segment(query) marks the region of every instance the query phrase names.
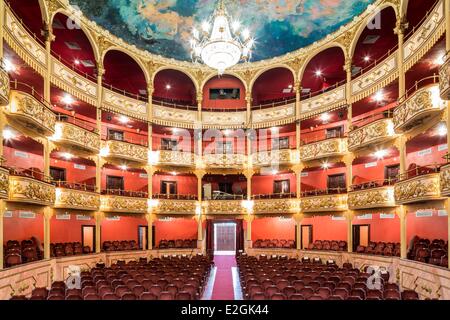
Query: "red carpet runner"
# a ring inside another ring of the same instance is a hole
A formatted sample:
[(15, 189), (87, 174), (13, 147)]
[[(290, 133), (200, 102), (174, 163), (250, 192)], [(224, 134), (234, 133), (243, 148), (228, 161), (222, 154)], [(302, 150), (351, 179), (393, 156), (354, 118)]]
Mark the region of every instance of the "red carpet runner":
[(236, 267), (236, 261), (235, 256), (215, 256), (214, 258), (215, 266), (217, 267), (214, 285), (211, 300), (234, 300), (234, 292), (232, 274), (232, 267)]

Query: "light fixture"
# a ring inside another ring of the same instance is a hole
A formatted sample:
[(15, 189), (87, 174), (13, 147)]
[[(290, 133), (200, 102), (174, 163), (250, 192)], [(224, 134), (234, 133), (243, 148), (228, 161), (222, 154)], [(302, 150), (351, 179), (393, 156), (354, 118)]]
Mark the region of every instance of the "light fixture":
[(15, 137), (15, 135), (12, 130), (8, 129), (4, 129), (3, 132), (3, 139), (8, 140), (14, 139)]
[(190, 40), (192, 60), (195, 62), (201, 61), (208, 66), (217, 70), (220, 76), (225, 70), (237, 64), (240, 60), (248, 61), (251, 55), (251, 50), (254, 44), (254, 40), (250, 36), (250, 32), (247, 28), (240, 32), (241, 24), (234, 20), (230, 25), (231, 18), (227, 12), (223, 0), (219, 0), (218, 4), (211, 18), (201, 24), (201, 32), (195, 28), (192, 31), (192, 37)]
[(126, 124), (130, 121), (129, 118), (123, 115), (120, 115), (118, 121), (123, 124)]
[(196, 204), (195, 213), (197, 216), (201, 216), (202, 210), (201, 211), (201, 206), (200, 204)]
[(279, 128), (277, 127), (271, 127), (270, 130), (272, 134), (277, 133), (279, 132)]
[(379, 91), (374, 95), (373, 100), (377, 102), (382, 102), (384, 99), (384, 94), (382, 90)]
[(323, 113), (322, 115), (321, 113), (320, 119), (323, 123), (327, 123), (331, 118), (331, 115), (328, 113)]
[(177, 128), (172, 128), (172, 133), (174, 134), (178, 134), (179, 133), (179, 129)]
[(446, 124), (444, 123), (440, 123), (437, 129), (437, 131), (439, 136), (447, 136), (447, 134), (448, 130)]
[(383, 149), (384, 150), (379, 150), (374, 153), (374, 156), (379, 160), (383, 159), (386, 155), (387, 157), (388, 151)]
[(79, 59), (75, 59), (74, 61), (75, 65), (79, 65), (80, 64), (80, 60)]
[(232, 131), (228, 129), (227, 129), (223, 131), (223, 133), (226, 137), (227, 136), (231, 135)]
[(159, 200), (155, 199), (148, 199), (148, 207), (153, 208), (154, 208), (158, 207), (159, 203)]
[(108, 147), (103, 147), (105, 148), (101, 148), (99, 154), (102, 157), (107, 157), (109, 155), (110, 151)]
[(441, 54), (435, 59), (434, 64), (440, 66), (444, 64), (445, 62), (445, 54)]
[(173, 172), (175, 171), (171, 172), (172, 177), (173, 176), (176, 176), (177, 174), (177, 172)]
[(119, 168), (123, 171), (127, 171), (128, 168), (127, 165), (120, 165)]
[(16, 71), (14, 70), (16, 70), (16, 66), (15, 65), (12, 61), (8, 59), (4, 59), (3, 62), (3, 67), (6, 72)]
[(246, 210), (248, 214), (251, 214), (253, 210), (254, 205), (254, 201), (252, 200), (243, 200), (242, 203), (242, 207)]
[(61, 102), (65, 104), (66, 105), (72, 105), (74, 102), (74, 100), (72, 96), (67, 93), (66, 94), (65, 93), (61, 99)]
[(159, 151), (148, 151), (148, 162), (150, 165), (154, 165), (158, 163), (159, 162), (159, 158), (160, 154)]
[(278, 174), (278, 170), (274, 169), (273, 169), (271, 173), (273, 174), (271, 175), (277, 175)]
[(369, 57), (368, 55), (364, 57), (364, 61), (367, 62), (369, 62), (371, 60), (370, 55)]
[(325, 169), (329, 169), (330, 165), (328, 162), (324, 162), (322, 165), (322, 168)]
[(71, 160), (74, 156), (71, 154), (67, 152), (66, 152), (62, 154), (62, 157), (67, 160)]
[(291, 84), (287, 87), (290, 89), (294, 88), (293, 87), (293, 85)]
[(318, 77), (322, 76), (322, 74), (323, 74), (321, 70), (320, 69), (315, 71), (315, 75)]
[(170, 90), (172, 88), (170, 84), (167, 84), (166, 87), (167, 90)]

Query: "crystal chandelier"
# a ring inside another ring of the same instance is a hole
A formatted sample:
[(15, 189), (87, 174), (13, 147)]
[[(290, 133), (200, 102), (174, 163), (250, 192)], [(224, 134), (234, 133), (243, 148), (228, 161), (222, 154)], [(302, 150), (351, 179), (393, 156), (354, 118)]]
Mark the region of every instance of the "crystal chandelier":
[(191, 52), (193, 61), (197, 62), (200, 60), (205, 64), (212, 68), (218, 70), (219, 74), (223, 74), (226, 69), (232, 67), (241, 61), (248, 61), (251, 55), (251, 49), (254, 44), (254, 40), (250, 37), (250, 33), (248, 29), (241, 30), (241, 26), (238, 21), (234, 21), (230, 24), (231, 19), (226, 10), (223, 0), (219, 0), (219, 2), (212, 17), (208, 21), (204, 21), (201, 26), (201, 31), (194, 28), (192, 32), (192, 38), (190, 42), (192, 50)]

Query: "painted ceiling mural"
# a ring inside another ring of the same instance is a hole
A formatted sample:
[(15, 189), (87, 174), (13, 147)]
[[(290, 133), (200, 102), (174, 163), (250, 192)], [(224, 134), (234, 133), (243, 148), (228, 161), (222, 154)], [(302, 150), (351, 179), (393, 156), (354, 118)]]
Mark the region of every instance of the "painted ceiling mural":
[[(231, 0), (225, 1), (228, 12), (237, 20), (249, 28), (256, 41), (252, 61), (256, 61), (278, 56), (299, 49), (325, 37), (326, 35), (335, 31), (361, 13), (375, 0)], [(190, 60), (189, 42), (192, 28), (211, 16), (216, 4), (216, 0), (94, 0), (70, 0), (71, 4), (79, 7), (86, 16), (113, 34), (138, 47), (163, 56), (180, 60)]]

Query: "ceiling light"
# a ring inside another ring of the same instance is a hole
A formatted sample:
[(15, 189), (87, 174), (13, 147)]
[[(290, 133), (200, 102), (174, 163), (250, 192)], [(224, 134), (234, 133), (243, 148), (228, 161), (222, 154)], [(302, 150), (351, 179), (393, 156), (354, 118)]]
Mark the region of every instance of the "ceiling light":
[(120, 165), (119, 168), (123, 171), (125, 171), (129, 168), (125, 165)]
[(102, 157), (107, 157), (109, 155), (110, 151), (108, 147), (103, 147), (105, 148), (101, 148), (99, 154)]
[(437, 131), (439, 136), (446, 136), (448, 131), (447, 128), (446, 124), (442, 123), (438, 126), (438, 127)]
[(322, 76), (322, 71), (320, 70), (316, 70), (315, 73), (316, 76), (318, 77)]
[(177, 174), (177, 172), (171, 172), (172, 177), (173, 176), (176, 176)]
[(170, 84), (167, 84), (166, 87), (167, 90), (170, 90), (172, 88)]
[(61, 99), (61, 102), (65, 104), (66, 105), (70, 105), (74, 103), (74, 100), (72, 96), (66, 93)]
[(8, 59), (4, 59), (3, 62), (3, 67), (6, 72), (16, 71), (16, 67), (13, 62)]
[(441, 66), (442, 65), (445, 63), (445, 54), (442, 54), (440, 55), (435, 59), (434, 64), (437, 65)]
[(79, 65), (81, 63), (80, 60), (76, 59), (74, 61), (75, 65)]
[(231, 135), (232, 131), (228, 129), (227, 129), (223, 131), (223, 133), (226, 137), (227, 136)]
[(365, 62), (369, 62), (371, 58), (369, 57), (371, 56), (365, 56), (364, 59)]
[(388, 151), (386, 150), (379, 150), (375, 152), (374, 155), (378, 160), (380, 160), (384, 158), (388, 153)]
[(62, 154), (62, 156), (64, 159), (69, 160), (73, 158), (74, 156), (71, 154), (66, 152)]
[(271, 175), (277, 175), (278, 174), (278, 170), (274, 169), (274, 171), (273, 169), (271, 173), (273, 174)]
[(119, 117), (118, 121), (123, 124), (126, 124), (130, 121), (129, 118), (123, 115), (119, 116)]
[(8, 140), (14, 139), (15, 137), (15, 135), (12, 130), (8, 129), (4, 129), (3, 132), (3, 139)]
[(293, 85), (291, 84), (287, 87), (290, 89), (294, 88), (293, 87)]
[(324, 169), (328, 169), (330, 166), (331, 165), (327, 162), (326, 162), (322, 164), (322, 168)]
[(325, 123), (329, 121), (331, 119), (331, 115), (328, 113), (323, 113), (322, 115), (321, 113), (320, 120)]
[(373, 100), (377, 102), (382, 102), (384, 99), (384, 95), (382, 90), (379, 91), (374, 95)]
[(238, 31), (238, 28), (239, 30), (241, 24), (240, 23), (239, 21), (235, 21), (232, 23), (232, 27), (234, 32)]
[(277, 133), (279, 130), (279, 128), (277, 127), (274, 127), (270, 128), (270, 131), (273, 133)]
[(172, 133), (174, 134), (178, 134), (179, 133), (179, 129), (177, 128), (172, 128)]

